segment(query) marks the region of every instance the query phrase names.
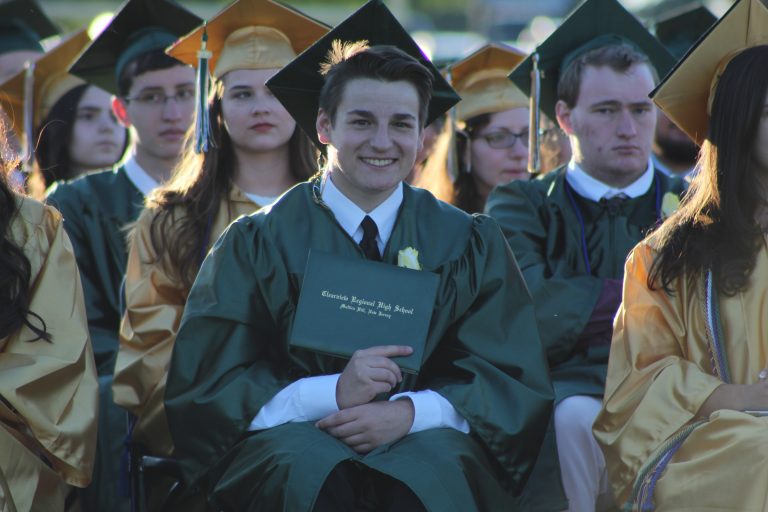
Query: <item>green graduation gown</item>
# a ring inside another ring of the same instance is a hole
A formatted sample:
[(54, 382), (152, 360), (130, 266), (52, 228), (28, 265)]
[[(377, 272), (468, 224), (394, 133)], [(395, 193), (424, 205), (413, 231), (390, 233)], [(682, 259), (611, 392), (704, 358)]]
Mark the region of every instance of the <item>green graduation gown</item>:
[(344, 232), (320, 198), (319, 180), (297, 185), (272, 206), (234, 222), (220, 238), (204, 262), (190, 294), (175, 345), (166, 389), (166, 413), (185, 478), (208, 489), (211, 502), (222, 510), (309, 511), (325, 479), (336, 464), (350, 458), (405, 482), (431, 511), (503, 510), (509, 506), (509, 492), (519, 491), (527, 478), (551, 413), (552, 393), (529, 295), (513, 257), (496, 224), (486, 216), (471, 216), (436, 200), (427, 192), (405, 186), (403, 203), (382, 259), (396, 265), (398, 252), (407, 247), (418, 249), (423, 269), (439, 274), (440, 282), (425, 349), (424, 365), (411, 390), (432, 389), (443, 395), (472, 426), (469, 435), (450, 429), (433, 429), (416, 433), (362, 456), (307, 421), (249, 433), (248, 426), (263, 405), (288, 384), (302, 377), (341, 372), (347, 361), (305, 351), (289, 352), (287, 346), (309, 249), (363, 258), (361, 248)]
[[(486, 207), (487, 211), (500, 225), (516, 257), (533, 299), (541, 339), (547, 355), (557, 403), (572, 395), (588, 395), (603, 398), (610, 344), (586, 345), (577, 343), (589, 321), (606, 279), (622, 280), (625, 259), (631, 250), (658, 223), (662, 200), (668, 192), (678, 197), (685, 188), (684, 182), (655, 170), (653, 184), (643, 196), (625, 199), (620, 205), (595, 202), (581, 196), (567, 186), (565, 166), (530, 182), (515, 181), (495, 188), (490, 195)], [(554, 434), (550, 427), (536, 467), (524, 496), (523, 510), (562, 510), (568, 506), (561, 488)], [(584, 255), (580, 215), (583, 221), (589, 264)], [(573, 207), (567, 187), (578, 209)]]
[(65, 229), (72, 242), (82, 281), (89, 329), (99, 377), (99, 428), (97, 454), (92, 485), (81, 496), (84, 511), (110, 509), (114, 512), (128, 511), (128, 500), (119, 497), (120, 463), (126, 429), (126, 413), (114, 404), (111, 390), (115, 361), (119, 344), (118, 335), (121, 316), (121, 286), (127, 263), (126, 227), (137, 219), (144, 206), (144, 195), (129, 179), (123, 166), (113, 169), (94, 172), (67, 182), (56, 183), (48, 192), (47, 201), (62, 212)]
[(48, 194), (47, 201), (61, 212), (65, 220), (64, 225), (73, 245), (82, 279), (89, 325), (99, 375), (111, 375), (114, 370), (114, 363), (118, 347), (118, 333), (121, 316), (120, 305), (120, 289), (127, 262), (126, 226), (136, 220), (144, 206), (144, 195), (129, 179), (123, 167), (91, 173), (69, 182), (55, 184)]

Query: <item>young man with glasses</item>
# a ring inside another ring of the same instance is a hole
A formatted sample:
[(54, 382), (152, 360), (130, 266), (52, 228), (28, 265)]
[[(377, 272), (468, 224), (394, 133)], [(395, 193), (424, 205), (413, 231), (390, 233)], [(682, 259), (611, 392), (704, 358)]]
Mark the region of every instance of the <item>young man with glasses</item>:
[[(650, 159), (656, 116), (654, 105), (648, 97), (658, 78), (674, 61), (653, 36), (615, 0), (588, 0), (537, 50), (542, 69), (540, 95), (542, 111), (558, 122), (570, 139), (573, 155), (568, 165), (529, 182), (515, 182), (497, 188), (488, 198), (488, 213), (499, 222), (520, 265), (534, 300), (537, 321), (548, 358), (556, 397), (555, 420), (519, 506), (520, 510), (593, 511), (612, 506), (604, 459), (591, 430), (603, 396), (614, 315), (621, 301), (624, 261), (631, 248), (675, 208), (684, 184), (654, 169)], [(516, 84), (531, 89), (532, 57), (511, 73)]]
[(145, 195), (169, 177), (181, 154), (184, 138), (194, 113), (195, 74), (193, 69), (166, 55), (164, 49), (202, 22), (199, 18), (170, 0), (130, 0), (72, 66), (69, 71), (113, 94), (113, 109), (119, 121), (130, 129), (131, 148), (125, 161), (113, 169), (92, 173), (72, 181), (53, 185), (47, 200), (60, 210), (65, 220), (65, 227), (74, 247), (82, 279), (90, 332), (100, 380), (101, 403), (98, 452), (92, 492), (94, 496), (84, 498), (84, 510), (127, 510), (127, 501), (118, 498), (119, 464), (125, 430), (125, 413), (112, 403), (111, 382), (118, 345), (118, 333), (121, 314), (121, 285), (127, 261), (126, 226), (136, 220), (143, 207)]

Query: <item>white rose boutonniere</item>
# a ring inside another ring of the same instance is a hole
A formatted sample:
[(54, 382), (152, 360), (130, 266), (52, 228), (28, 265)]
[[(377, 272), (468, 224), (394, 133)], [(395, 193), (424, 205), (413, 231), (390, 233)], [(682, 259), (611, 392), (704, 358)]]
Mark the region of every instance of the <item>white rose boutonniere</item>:
[(662, 199), (661, 210), (661, 214), (663, 220), (671, 216), (678, 208), (680, 204), (680, 200), (678, 195), (673, 192), (668, 192), (664, 194)]
[(417, 270), (422, 270), (422, 267), (418, 260), (419, 255), (418, 250), (412, 247), (408, 247), (403, 249), (398, 252), (398, 257), (397, 266)]

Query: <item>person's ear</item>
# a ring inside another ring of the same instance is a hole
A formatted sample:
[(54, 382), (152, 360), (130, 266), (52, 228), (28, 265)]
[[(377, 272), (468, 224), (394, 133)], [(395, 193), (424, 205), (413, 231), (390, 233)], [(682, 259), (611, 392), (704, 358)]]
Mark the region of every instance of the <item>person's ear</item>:
[(573, 134), (572, 118), (571, 117), (572, 111), (570, 107), (562, 100), (558, 100), (555, 106), (556, 115), (557, 121), (564, 132), (569, 135)]
[(112, 101), (112, 110), (119, 123), (126, 128), (130, 128), (131, 122), (127, 110), (125, 102), (123, 99), (113, 96)]
[(319, 109), (316, 121), (316, 128), (318, 135), (319, 141), (323, 144), (329, 144), (331, 140), (331, 136), (332, 124), (330, 116), (323, 109)]

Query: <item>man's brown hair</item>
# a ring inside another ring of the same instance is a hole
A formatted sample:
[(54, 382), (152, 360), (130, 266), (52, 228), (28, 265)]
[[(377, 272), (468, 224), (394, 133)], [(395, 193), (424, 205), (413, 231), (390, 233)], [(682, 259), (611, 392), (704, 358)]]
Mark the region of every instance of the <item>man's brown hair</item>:
[(390, 82), (405, 81), (413, 85), (418, 94), (420, 106), (419, 119), (421, 128), (426, 122), (429, 103), (431, 99), (433, 80), (432, 74), (425, 66), (403, 51), (393, 46), (368, 46), (367, 41), (361, 41), (346, 43), (337, 40), (333, 43), (325, 62), (321, 66), (321, 72), (326, 78), (319, 97), (319, 107), (328, 114), (332, 124), (335, 122), (335, 116), (346, 84), (355, 79), (366, 78)]
[(658, 82), (658, 74), (648, 56), (628, 44), (613, 44), (590, 50), (575, 58), (563, 71), (558, 82), (557, 91), (558, 100), (562, 100), (571, 108), (575, 106), (578, 100), (583, 73), (587, 66), (600, 67), (606, 66), (620, 73), (626, 72), (635, 64), (646, 64), (651, 71), (655, 83)]

